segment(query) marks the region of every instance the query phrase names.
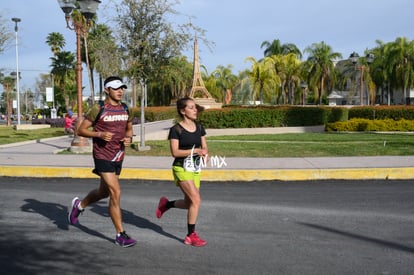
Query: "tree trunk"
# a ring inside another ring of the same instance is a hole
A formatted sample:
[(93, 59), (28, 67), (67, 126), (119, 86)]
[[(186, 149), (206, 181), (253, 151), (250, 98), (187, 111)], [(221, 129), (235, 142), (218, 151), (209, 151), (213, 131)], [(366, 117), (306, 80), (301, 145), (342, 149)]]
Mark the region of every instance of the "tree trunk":
[(89, 80), (89, 84), (91, 96), (91, 104), (94, 105), (95, 101), (94, 85), (93, 80), (93, 70), (90, 66), (89, 59), (88, 50), (87, 35), (84, 35), (83, 38), (84, 38), (85, 56)]
[(9, 91), (10, 90), (6, 89), (6, 101), (7, 105), (6, 103), (7, 115), (7, 126), (11, 126), (11, 112), (12, 114), (10, 99), (9, 95)]

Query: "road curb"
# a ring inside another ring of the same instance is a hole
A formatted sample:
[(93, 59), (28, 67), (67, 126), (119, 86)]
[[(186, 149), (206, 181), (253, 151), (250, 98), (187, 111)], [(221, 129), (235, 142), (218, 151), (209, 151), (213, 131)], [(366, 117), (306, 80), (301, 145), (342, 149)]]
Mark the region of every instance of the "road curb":
[[(333, 169), (250, 169), (231, 170), (225, 169), (216, 170), (208, 169), (202, 171), (202, 180), (218, 182), (225, 181), (244, 181), (242, 182), (276, 180), (282, 181), (343, 180), (405, 180), (414, 178), (414, 168), (408, 167), (401, 167), (399, 168), (355, 168)], [(93, 168), (51, 167), (11, 166), (2, 166), (0, 169), (0, 176), (13, 177), (30, 177), (53, 178), (97, 178), (97, 176), (91, 172)], [(120, 179), (159, 180), (173, 180), (171, 169), (151, 169), (129, 168), (123, 168)]]

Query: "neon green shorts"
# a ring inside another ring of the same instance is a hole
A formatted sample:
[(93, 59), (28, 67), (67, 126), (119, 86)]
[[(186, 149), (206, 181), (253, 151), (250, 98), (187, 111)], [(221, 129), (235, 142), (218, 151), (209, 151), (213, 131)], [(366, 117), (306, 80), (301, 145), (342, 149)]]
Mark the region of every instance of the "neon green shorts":
[(193, 181), (197, 189), (198, 188), (199, 190), (200, 186), (200, 178), (201, 172), (191, 172), (185, 171), (183, 167), (179, 166), (172, 166), (172, 170), (176, 186), (179, 186), (179, 182), (184, 181)]

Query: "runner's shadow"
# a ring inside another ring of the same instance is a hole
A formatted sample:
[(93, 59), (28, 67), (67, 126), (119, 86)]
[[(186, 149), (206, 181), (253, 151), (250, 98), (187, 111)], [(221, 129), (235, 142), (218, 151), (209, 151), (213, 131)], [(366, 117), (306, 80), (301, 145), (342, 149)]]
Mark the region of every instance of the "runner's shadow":
[(380, 239), (362, 235), (349, 232), (337, 229), (316, 224), (302, 222), (298, 222), (298, 224), (312, 228), (335, 234), (341, 235), (347, 237), (359, 240), (366, 242), (373, 243), (377, 245), (387, 247), (389, 248), (398, 250), (411, 253), (414, 253), (414, 248), (406, 245)]
[(33, 199), (25, 199), (25, 204), (20, 207), (23, 212), (35, 213), (39, 214), (47, 218), (52, 221), (58, 228), (64, 230), (68, 230), (67, 207), (60, 204), (53, 203), (47, 202), (43, 202)]
[(61, 146), (51, 143), (46, 142), (39, 140), (35, 141), (40, 144), (43, 144), (49, 146), (54, 147), (58, 149), (65, 149), (69, 147), (65, 145), (66, 146)]
[[(122, 209), (122, 216), (123, 222), (136, 226), (140, 228), (144, 228), (152, 230), (157, 233), (166, 237), (177, 240), (177, 241), (182, 242), (182, 239), (179, 238), (163, 230), (161, 226), (158, 225), (153, 223), (147, 219), (140, 217), (129, 211)], [(91, 211), (92, 211), (100, 215), (107, 217), (109, 217), (107, 205), (103, 206), (98, 203), (94, 203), (96, 204), (91, 205)]]
[(75, 225), (72, 225), (78, 228), (84, 232), (90, 235), (98, 237), (113, 243), (114, 241), (114, 239), (112, 239), (106, 236), (101, 233), (91, 229), (79, 223)]
[[(52, 221), (59, 229), (65, 230), (69, 230), (68, 213), (68, 208), (59, 204), (53, 203), (43, 202), (33, 199), (25, 199), (24, 201), (26, 202), (21, 208), (22, 211), (32, 213), (36, 213), (41, 215), (47, 218)], [(113, 242), (113, 240), (98, 232), (94, 230), (88, 228), (80, 224), (77, 224), (76, 227), (88, 234), (99, 237), (108, 241)]]
[[(114, 241), (115, 240), (108, 237), (97, 231), (91, 229), (79, 223), (78, 224), (72, 225), (78, 228), (84, 232), (90, 235), (98, 237), (113, 243)], [(95, 203), (98, 204), (102, 202), (100, 202)], [(86, 209), (85, 209), (86, 211), (88, 210)]]

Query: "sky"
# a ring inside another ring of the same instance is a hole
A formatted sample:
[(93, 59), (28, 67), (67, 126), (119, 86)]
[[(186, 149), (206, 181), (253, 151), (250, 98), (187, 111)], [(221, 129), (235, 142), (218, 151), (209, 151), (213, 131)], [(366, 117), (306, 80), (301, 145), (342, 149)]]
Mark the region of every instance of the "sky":
[[(282, 44), (293, 43), (302, 51), (314, 43), (324, 42), (332, 47), (333, 51), (341, 53), (345, 59), (354, 51), (363, 56), (365, 50), (376, 46), (376, 40), (391, 42), (400, 37), (414, 39), (414, 24), (411, 20), (414, 7), (414, 0), (315, 0), (311, 1), (300, 0), (182, 0), (174, 8), (182, 14), (192, 17), (191, 22), (206, 31), (205, 38), (214, 44), (212, 50), (199, 42), (199, 50), (200, 63), (205, 66), (209, 74), (219, 65), (225, 66), (232, 65), (234, 75), (242, 70), (250, 68), (251, 63), (244, 60), (248, 57), (253, 57), (257, 60), (263, 57), (262, 42), (279, 39)], [(15, 17), (21, 18), (17, 33), (18, 47), (18, 65), (21, 75), (20, 90), (34, 89), (37, 76), (42, 73), (49, 73), (52, 53), (45, 41), (48, 34), (52, 32), (61, 32), (66, 40), (65, 50), (76, 52), (76, 33), (66, 28), (64, 15), (56, 0), (14, 0), (0, 2), (0, 12), (5, 23), (13, 34), (13, 38), (8, 48), (0, 56), (0, 68), (6, 76), (16, 69), (16, 42), (14, 29), (15, 24), (10, 18)], [(120, 0), (103, 0), (98, 9), (98, 23), (110, 23), (110, 18), (116, 15), (110, 4)], [(172, 18), (177, 22), (185, 20), (186, 16)], [(192, 61), (192, 50), (186, 52), (188, 60)], [(86, 86), (87, 78), (84, 70), (84, 83)]]

